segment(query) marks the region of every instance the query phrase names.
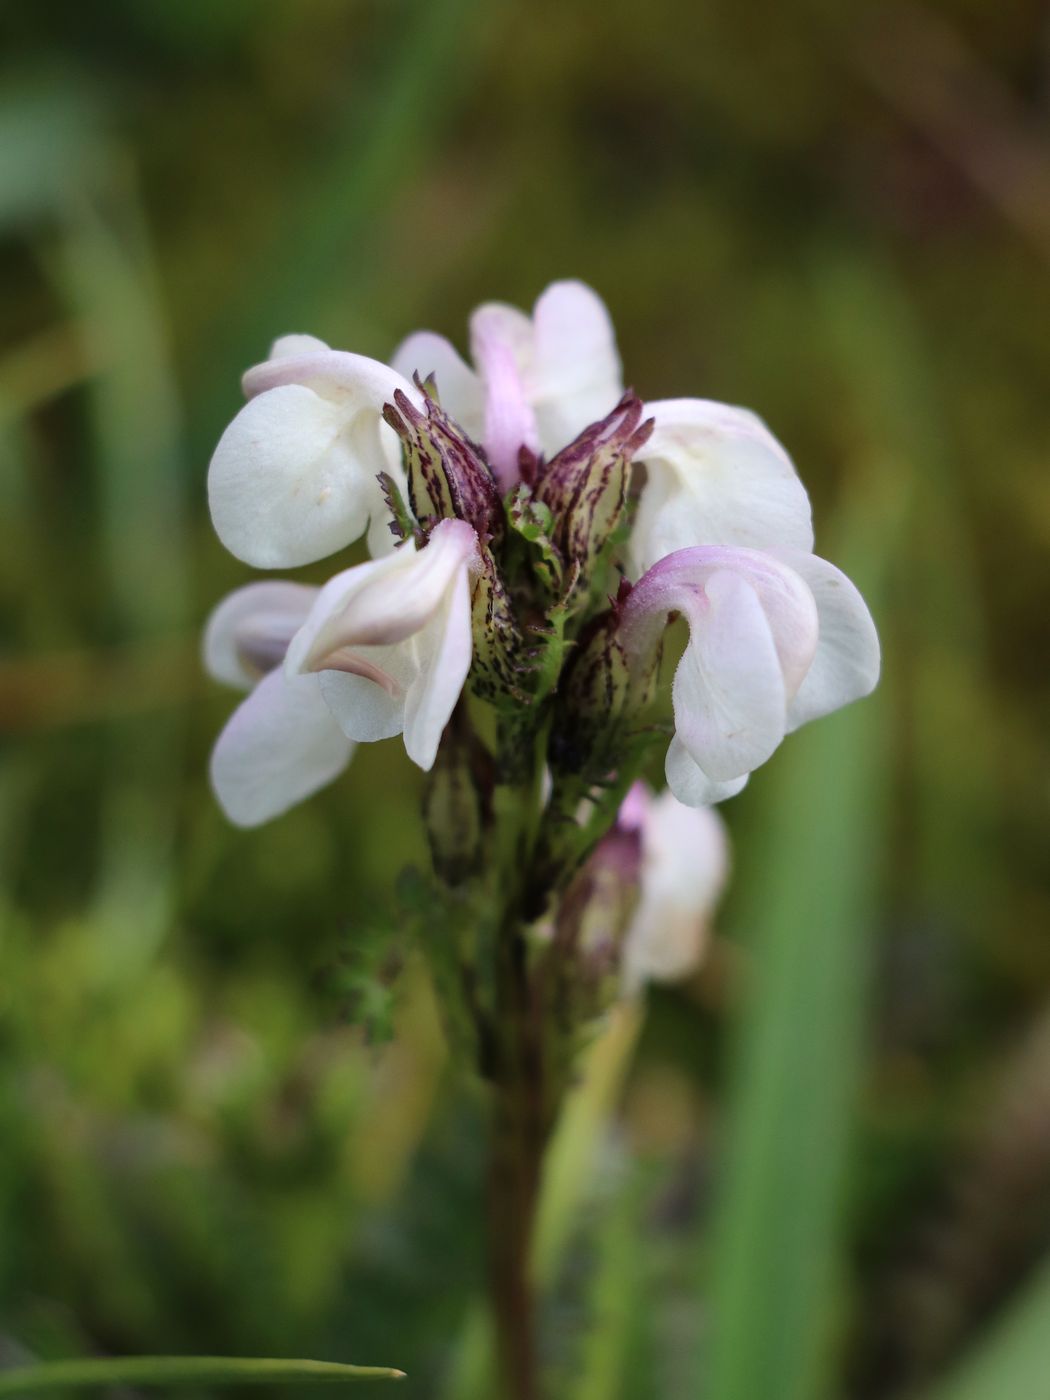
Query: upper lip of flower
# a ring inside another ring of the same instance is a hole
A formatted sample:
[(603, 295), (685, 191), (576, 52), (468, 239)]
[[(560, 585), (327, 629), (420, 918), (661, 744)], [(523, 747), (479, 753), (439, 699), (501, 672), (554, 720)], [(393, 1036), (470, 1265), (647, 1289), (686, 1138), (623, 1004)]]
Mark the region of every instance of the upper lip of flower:
[(397, 645), (418, 633), (434, 616), (455, 573), (470, 560), (477, 548), (477, 533), (465, 522), (449, 520), (436, 526), (425, 549), (418, 551), (408, 542), (386, 558), (355, 567), (335, 576), (320, 592), (311, 613), (289, 647), (284, 666), (290, 673), (340, 669), (363, 675), (371, 664), (366, 657), (350, 659), (360, 647)]

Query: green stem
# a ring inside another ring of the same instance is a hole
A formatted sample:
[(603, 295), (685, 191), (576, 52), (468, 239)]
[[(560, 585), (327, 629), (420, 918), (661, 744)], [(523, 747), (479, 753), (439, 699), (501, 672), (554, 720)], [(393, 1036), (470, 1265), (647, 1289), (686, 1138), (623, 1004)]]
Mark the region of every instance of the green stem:
[(490, 1071), (493, 1093), (493, 1114), (489, 1182), (489, 1275), (501, 1380), (501, 1400), (537, 1400), (539, 1389), (534, 1310), (529, 1268), (544, 1152), (552, 1121), (551, 1088), (547, 1069), (542, 1012), (530, 963), (528, 935), (524, 912), (530, 901), (529, 881), (543, 808), (542, 795), (545, 771), (546, 729), (540, 725), (523, 746), (521, 732), (504, 741), (516, 749), (500, 770), (518, 778), (497, 792), (498, 895), (504, 908), (494, 948), (494, 1056)]
[(550, 1123), (542, 1035), (529, 976), (525, 938), (520, 927), (507, 926), (499, 957), (497, 1014), (501, 1030), (493, 1076), (494, 1097), (489, 1190), (489, 1260), (491, 1291), (504, 1400), (536, 1400), (539, 1393), (534, 1308), (529, 1269), (544, 1154)]
[(0, 1396), (16, 1396), (62, 1388), (113, 1385), (232, 1385), (245, 1384), (344, 1383), (405, 1378), (402, 1371), (381, 1367), (365, 1367), (309, 1360), (207, 1357), (145, 1356), (141, 1357), (76, 1359), (45, 1362), (0, 1372)]

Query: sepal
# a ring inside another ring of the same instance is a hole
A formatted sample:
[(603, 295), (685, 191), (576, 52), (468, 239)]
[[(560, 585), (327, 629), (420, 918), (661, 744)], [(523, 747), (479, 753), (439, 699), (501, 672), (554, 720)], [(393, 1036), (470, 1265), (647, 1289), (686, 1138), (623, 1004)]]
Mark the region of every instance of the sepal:
[(642, 421), (643, 404), (629, 391), (610, 414), (587, 428), (551, 460), (541, 474), (535, 492), (536, 500), (549, 508), (553, 521), (552, 541), (568, 568), (578, 570), (574, 583), (581, 591), (586, 589), (600, 560), (605, 557), (625, 508), (631, 460), (650, 437), (653, 421)]
[[(464, 520), (473, 526), (482, 540), (498, 540), (503, 528), (502, 503), (492, 473), (484, 461), (479, 448), (462, 433), (434, 399), (424, 392), (424, 409), (418, 409), (400, 389), (383, 409), (383, 418), (401, 440), (411, 508), (421, 526), (449, 517)], [(423, 392), (427, 386), (421, 381), (418, 386)]]

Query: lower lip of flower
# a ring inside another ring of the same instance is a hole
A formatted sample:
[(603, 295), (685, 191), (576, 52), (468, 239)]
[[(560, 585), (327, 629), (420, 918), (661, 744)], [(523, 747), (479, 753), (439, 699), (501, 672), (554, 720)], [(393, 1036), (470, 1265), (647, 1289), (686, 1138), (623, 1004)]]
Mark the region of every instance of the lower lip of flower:
[(377, 684), (393, 697), (401, 695), (401, 686), (391, 675), (374, 662), (346, 647), (334, 650), (323, 657), (312, 668), (317, 671), (334, 670), (360, 676)]

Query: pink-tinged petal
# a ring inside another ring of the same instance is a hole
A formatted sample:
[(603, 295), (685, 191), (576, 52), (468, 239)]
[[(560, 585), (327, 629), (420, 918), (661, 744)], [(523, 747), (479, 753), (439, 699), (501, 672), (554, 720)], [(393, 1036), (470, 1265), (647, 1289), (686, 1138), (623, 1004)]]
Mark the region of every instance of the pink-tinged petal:
[(676, 733), (698, 765), (714, 781), (725, 781), (744, 776), (769, 758), (785, 735), (786, 701), (783, 674), (770, 624), (756, 591), (744, 576), (727, 570), (710, 575), (701, 594), (683, 606), (690, 628), (690, 638), (674, 676), (672, 691)]
[(253, 398), (226, 429), (212, 457), (208, 481), (209, 505), (219, 539), (238, 558), (259, 568), (296, 567), (340, 550), (362, 534), (368, 523), (373, 477), (387, 466), (377, 432), (378, 417), (367, 431), (349, 432), (345, 413), (337, 404), (298, 384), (287, 384)]
[(531, 319), (520, 309), (505, 303), (489, 302), (477, 307), (470, 317), (470, 338), (471, 356), (477, 369), (483, 374), (481, 346), (496, 341), (507, 347), (518, 370), (525, 378), (531, 373), (533, 354), (533, 329)]
[(333, 780), (346, 767), (354, 747), (337, 726), (321, 696), (317, 677), (286, 678), (280, 669), (265, 677), (234, 713), (216, 743), (211, 759), (211, 780), (217, 798), (228, 818), (237, 826), (252, 827), (276, 817)]
[(797, 551), (777, 551), (777, 556), (803, 579), (814, 597), (818, 616), (819, 640), (813, 660), (788, 709), (788, 731), (871, 693), (877, 684), (880, 672), (880, 645), (874, 622), (858, 590), (844, 574), (826, 560)]
[(649, 569), (630, 593), (623, 611), (622, 638), (629, 651), (643, 655), (658, 639), (668, 614), (678, 609), (689, 615), (693, 602), (715, 572), (729, 571), (746, 579), (759, 598), (771, 628), (788, 699), (794, 695), (811, 665), (818, 642), (817, 608), (810, 589), (797, 572), (770, 552), (719, 546), (698, 546), (671, 553)]
[(813, 541), (811, 512), (808, 496), (785, 450), (756, 416), (746, 410), (704, 400), (686, 399), (650, 403), (645, 408), (656, 424), (642, 456), (648, 475), (632, 534), (632, 565), (640, 572), (673, 550), (704, 544), (736, 545), (761, 549), (780, 547), (810, 551)]
[(463, 521), (445, 520), (435, 527), (425, 548), (419, 552), (407, 544), (390, 556), (351, 568), (334, 577), (321, 590), (304, 625), (289, 647), (285, 668), (291, 673), (323, 669), (327, 655), (347, 648), (391, 646), (418, 633), (442, 606), (445, 593), (457, 571), (464, 569), (475, 552), (477, 537), (472, 528)]
[(472, 660), (471, 604), (468, 578), (465, 568), (450, 582), (444, 609), (416, 639), (419, 673), (406, 698), (404, 740), (408, 757), (426, 772), (433, 766), (442, 734), (463, 688)]
[(237, 688), (251, 689), (263, 674), (282, 665), (290, 639), (303, 623), (318, 592), (316, 588), (281, 580), (268, 580), (247, 585), (226, 596), (213, 611), (205, 627), (203, 642), (203, 658), (206, 671), (216, 679)]
[(471, 324), (473, 356), (484, 386), (485, 398), (483, 440), (489, 462), (503, 491), (509, 491), (519, 479), (519, 457), (522, 446), (536, 453), (540, 446), (535, 416), (527, 389), (522, 355), (528, 355), (527, 342), (521, 343), (521, 326), (517, 319), (521, 314), (510, 308), (490, 306), (475, 312)]
[(635, 780), (622, 802), (617, 814), (616, 825), (618, 829), (628, 832), (641, 831), (651, 809), (653, 799), (651, 791), (645, 781)]
[(533, 343), (531, 371), (526, 381), (531, 390), (543, 449), (550, 457), (573, 440), (584, 428), (610, 414), (623, 394), (622, 368), (611, 318), (601, 298), (588, 285), (574, 279), (552, 283), (537, 300), (533, 313)]
[(667, 791), (654, 800), (642, 831), (642, 850), (639, 903), (624, 945), (625, 988), (632, 991), (645, 981), (673, 981), (688, 975), (698, 966), (706, 948), (709, 918), (725, 886), (729, 868), (728, 842), (721, 818), (707, 807), (684, 806)]
[(463, 360), (450, 342), (444, 337), (429, 331), (421, 331), (408, 336), (398, 347), (391, 359), (391, 367), (410, 381), (416, 372), (424, 380), (432, 374), (435, 379), (438, 397), (442, 407), (473, 441), (480, 442), (484, 431), (484, 390), (478, 375)]
[(668, 749), (665, 762), (665, 773), (670, 790), (679, 802), (689, 807), (708, 807), (737, 795), (747, 784), (749, 774), (724, 782), (715, 782), (706, 775), (691, 756), (679, 738), (674, 736)]

